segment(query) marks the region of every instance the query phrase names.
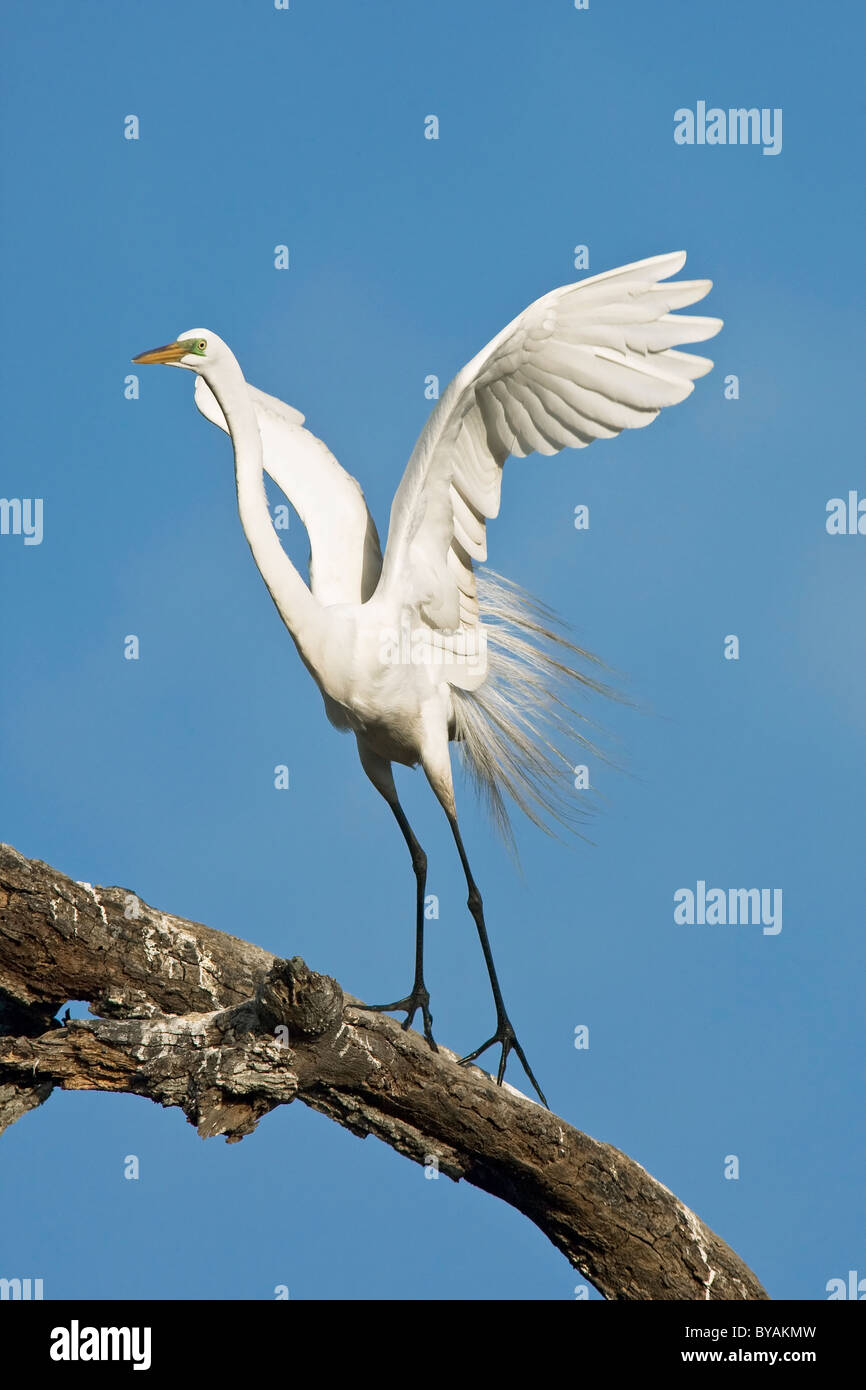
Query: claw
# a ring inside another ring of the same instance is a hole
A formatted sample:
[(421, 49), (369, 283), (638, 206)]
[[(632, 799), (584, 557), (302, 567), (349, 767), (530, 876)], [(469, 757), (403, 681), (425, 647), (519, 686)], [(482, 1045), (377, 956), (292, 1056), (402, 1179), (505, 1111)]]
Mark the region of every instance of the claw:
[(505, 1073), (507, 1058), (512, 1050), (516, 1053), (527, 1076), (545, 1108), (551, 1109), (529, 1065), (509, 1019), (504, 1014), (499, 1017), (496, 1033), (478, 1048), (460, 1059), (460, 1065), (467, 1065), (471, 1063), (488, 1049), (499, 1043), (502, 1049), (496, 1080), (498, 1085), (502, 1084)]
[(432, 1017), (429, 1007), (429, 993), (424, 986), (413, 990), (412, 994), (403, 999), (392, 1003), (375, 1005), (359, 1004), (353, 1006), (361, 1009), (378, 1012), (405, 1011), (407, 1016), (401, 1026), (405, 1032), (410, 1028), (418, 1009), (422, 1012), (424, 1037), (433, 1052), (439, 1052), (432, 1031)]

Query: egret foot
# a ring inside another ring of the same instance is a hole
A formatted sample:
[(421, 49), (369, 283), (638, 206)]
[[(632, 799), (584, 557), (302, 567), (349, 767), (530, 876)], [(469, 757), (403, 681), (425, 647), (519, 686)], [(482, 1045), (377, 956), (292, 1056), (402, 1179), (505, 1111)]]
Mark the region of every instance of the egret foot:
[(414, 986), (411, 994), (402, 1000), (387, 1004), (373, 1005), (360, 1004), (355, 1007), (377, 1012), (406, 1011), (407, 1016), (402, 1025), (403, 1030), (408, 1030), (411, 1026), (417, 1011), (421, 1009), (423, 1022), (423, 1036), (434, 1053), (439, 1051), (432, 1032), (432, 1017), (429, 1007), (429, 994), (423, 982)]
[(471, 1063), (489, 1048), (499, 1043), (502, 1049), (497, 1076), (497, 1084), (502, 1085), (508, 1054), (513, 1050), (517, 1055), (527, 1076), (545, 1108), (550, 1109), (542, 1090), (536, 1080), (508, 1017), (503, 1011), (498, 1016), (497, 1031), (491, 1038), (471, 1053), (460, 1059), (460, 1065), (467, 1065)]

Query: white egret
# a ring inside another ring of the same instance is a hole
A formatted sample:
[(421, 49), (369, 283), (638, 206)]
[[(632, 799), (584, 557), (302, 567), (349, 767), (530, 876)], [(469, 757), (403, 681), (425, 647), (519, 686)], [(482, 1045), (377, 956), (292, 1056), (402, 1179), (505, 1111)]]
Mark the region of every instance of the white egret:
[[(449, 745), (455, 741), (500, 825), (507, 829), (506, 795), (540, 824), (547, 812), (561, 818), (571, 759), (558, 751), (551, 737), (582, 738), (569, 724), (560, 682), (599, 683), (571, 666), (574, 653), (588, 657), (551, 630), (539, 605), (510, 583), (474, 567), (486, 558), (486, 522), (498, 514), (505, 458), (582, 446), (652, 422), (662, 407), (682, 401), (713, 364), (674, 345), (708, 339), (722, 327), (719, 319), (673, 314), (705, 296), (711, 281), (668, 281), (686, 262), (682, 251), (644, 260), (554, 290), (531, 304), (456, 375), (430, 414), (394, 497), (384, 558), (359, 485), (305, 427), (302, 414), (249, 385), (229, 347), (211, 330), (195, 329), (133, 361), (176, 365), (197, 373), (195, 400), (202, 413), (232, 436), (239, 516), (256, 564), (305, 665), (319, 686), (330, 722), (355, 734), (362, 767), (392, 810), (410, 852), (417, 888), (414, 981), (407, 997), (375, 1008), (406, 1012), (406, 1029), (421, 1010), (425, 1039), (435, 1049), (422, 957), (427, 859), (397, 799), (391, 764), (421, 765), (452, 829), (494, 998), (497, 1025), (491, 1037), (461, 1060), (470, 1063), (495, 1044), (501, 1047), (497, 1078), (501, 1084), (509, 1052), (515, 1050), (538, 1095), (544, 1099), (506, 1011), (488, 939), (482, 902), (458, 828)], [(281, 547), (268, 508), (262, 472), (266, 470), (290, 499), (308, 530), (311, 552), (309, 587)]]

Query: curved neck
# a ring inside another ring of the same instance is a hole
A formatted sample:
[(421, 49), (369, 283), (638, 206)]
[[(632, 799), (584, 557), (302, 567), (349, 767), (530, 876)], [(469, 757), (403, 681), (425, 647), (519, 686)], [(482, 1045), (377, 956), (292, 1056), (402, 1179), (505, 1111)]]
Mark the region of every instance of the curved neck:
[(323, 611), (281, 546), (270, 516), (264, 484), (262, 443), (253, 405), (240, 366), (234, 361), (221, 367), (218, 380), (207, 381), (222, 408), (233, 444), (238, 507), (241, 523), (253, 557), (271, 596), (302, 657), (308, 665), (314, 666), (323, 637)]

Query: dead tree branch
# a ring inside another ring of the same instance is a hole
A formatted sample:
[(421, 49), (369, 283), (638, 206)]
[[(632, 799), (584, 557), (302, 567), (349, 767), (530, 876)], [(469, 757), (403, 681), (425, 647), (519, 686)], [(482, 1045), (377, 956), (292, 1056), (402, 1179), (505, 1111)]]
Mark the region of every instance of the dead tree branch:
[[(298, 1099), (360, 1136), (374, 1135), (419, 1164), (436, 1161), (441, 1172), (487, 1191), (525, 1214), (608, 1299), (761, 1300), (768, 1296), (743, 1261), (669, 1191), (624, 1153), (592, 1139), (509, 1087), (498, 1088), (478, 1067), (462, 1068), (445, 1048), (434, 1055), (419, 1036), (385, 1015), (361, 1011), (333, 979), (310, 970), (300, 958), (282, 960), (242, 940), (154, 909), (126, 890), (75, 883), (49, 866), (0, 845), (0, 1131), (49, 1098), (53, 1088), (129, 1092), (182, 1110), (201, 1136), (241, 1140), (274, 1107)], [(95, 1019), (58, 1024), (54, 1015), (70, 1000), (87, 1000)]]

